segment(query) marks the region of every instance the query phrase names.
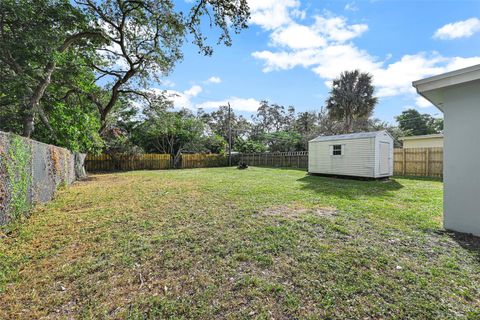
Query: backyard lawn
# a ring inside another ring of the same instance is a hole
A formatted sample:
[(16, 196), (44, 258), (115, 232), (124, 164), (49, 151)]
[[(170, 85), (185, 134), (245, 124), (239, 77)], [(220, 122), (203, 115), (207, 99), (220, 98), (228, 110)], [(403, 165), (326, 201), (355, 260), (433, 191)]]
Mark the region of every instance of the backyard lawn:
[(228, 319), (238, 318), (279, 319), (352, 319), (417, 318), (421, 319), (480, 318), (480, 244), (473, 238), (441, 231), (442, 183), (434, 180), (397, 178), (389, 181), (357, 181), (309, 176), (299, 170), (256, 168), (241, 170), (233, 168), (209, 168), (188, 170), (150, 171), (95, 175), (60, 191), (53, 202), (36, 208), (28, 220), (8, 226), (0, 232), (0, 319), (76, 318), (163, 319), (167, 318)]

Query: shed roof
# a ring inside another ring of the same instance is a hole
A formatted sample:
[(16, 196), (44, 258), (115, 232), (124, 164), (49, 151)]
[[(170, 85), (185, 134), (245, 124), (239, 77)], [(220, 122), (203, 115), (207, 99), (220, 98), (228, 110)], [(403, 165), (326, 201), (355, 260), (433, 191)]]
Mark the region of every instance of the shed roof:
[(383, 130), (384, 131), (363, 132), (356, 133), (346, 134), (327, 136), (319, 136), (316, 138), (309, 141), (312, 142), (328, 141), (343, 140), (357, 139), (370, 138), (375, 137), (381, 134), (386, 134), (390, 135), (387, 131)]

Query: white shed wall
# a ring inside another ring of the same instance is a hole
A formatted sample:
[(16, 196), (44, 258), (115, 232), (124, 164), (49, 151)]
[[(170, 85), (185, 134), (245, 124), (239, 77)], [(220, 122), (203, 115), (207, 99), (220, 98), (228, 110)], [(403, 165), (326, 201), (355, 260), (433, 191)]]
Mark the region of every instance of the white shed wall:
[(444, 132), (444, 228), (452, 230), (474, 234), (480, 237), (480, 172), (479, 168), (480, 156), (480, 136), (478, 132), (478, 124), (480, 117), (480, 81), (476, 81), (446, 88), (444, 94), (444, 103), (443, 107), (445, 123)]
[[(310, 173), (329, 174), (368, 177), (375, 177), (375, 138), (367, 138), (327, 141), (309, 142), (309, 160), (308, 170)], [(340, 156), (334, 156), (330, 155), (330, 146), (339, 144), (344, 145), (344, 154)]]

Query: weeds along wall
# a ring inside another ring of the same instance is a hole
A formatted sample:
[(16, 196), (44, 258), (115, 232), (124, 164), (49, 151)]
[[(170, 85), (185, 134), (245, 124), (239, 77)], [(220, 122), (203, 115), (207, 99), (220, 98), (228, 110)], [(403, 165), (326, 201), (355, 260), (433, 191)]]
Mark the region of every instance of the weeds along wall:
[(10, 133), (0, 132), (0, 225), (5, 224), (26, 214), (33, 204), (51, 200), (59, 186), (71, 184), (76, 179), (75, 168), (75, 155), (66, 149), (24, 138)]

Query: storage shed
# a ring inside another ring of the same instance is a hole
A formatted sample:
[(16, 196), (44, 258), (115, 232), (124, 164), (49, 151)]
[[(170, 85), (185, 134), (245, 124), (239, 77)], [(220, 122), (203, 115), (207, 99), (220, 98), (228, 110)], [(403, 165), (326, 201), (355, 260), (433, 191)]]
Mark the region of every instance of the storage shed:
[(321, 136), (309, 141), (308, 173), (317, 174), (336, 175), (358, 177), (379, 178), (388, 177), (393, 175), (393, 139), (387, 131), (378, 131), (374, 132), (366, 132), (328, 136)]

